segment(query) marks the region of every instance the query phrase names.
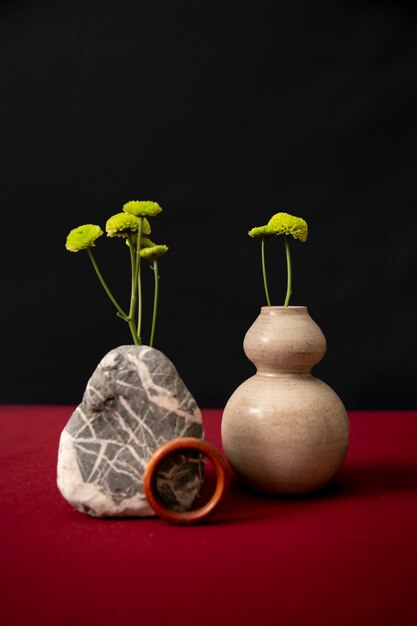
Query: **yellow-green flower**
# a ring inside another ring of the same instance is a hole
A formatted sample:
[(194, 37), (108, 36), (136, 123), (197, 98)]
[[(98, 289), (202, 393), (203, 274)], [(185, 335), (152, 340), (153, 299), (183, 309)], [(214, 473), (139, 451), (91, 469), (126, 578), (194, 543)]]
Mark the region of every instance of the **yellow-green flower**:
[(270, 219), (267, 226), (274, 234), (281, 234), (290, 235), (304, 243), (307, 240), (308, 228), (306, 221), (302, 218), (296, 217), (284, 212), (279, 212)]
[(145, 218), (144, 217), (142, 224), (142, 234), (145, 235), (150, 235), (151, 233), (151, 227), (149, 221)]
[(253, 238), (260, 238), (269, 237), (274, 235), (277, 233), (272, 229), (271, 229), (269, 225), (263, 225), (265, 226), (256, 227), (251, 229), (248, 233), (249, 236)]
[(159, 258), (165, 254), (169, 250), (168, 246), (164, 245), (155, 245), (148, 247), (146, 247), (140, 250), (140, 255), (144, 258), (151, 261), (155, 260)]
[(71, 230), (66, 239), (66, 249), (72, 252), (77, 252), (83, 249), (95, 246), (95, 241), (103, 235), (103, 230), (98, 225), (86, 224)]
[[(155, 244), (149, 239), (145, 237), (141, 237), (141, 249), (155, 246)], [(136, 234), (132, 234), (132, 240), (134, 247), (136, 247), (137, 239), (137, 234), (135, 233)], [(127, 240), (125, 244), (130, 245), (128, 240)]]
[[(116, 214), (109, 218), (106, 223), (106, 232), (109, 237), (127, 237), (129, 232), (130, 233), (138, 231), (140, 223), (139, 218), (134, 215), (122, 212), (117, 214)], [(149, 235), (151, 231), (149, 223), (145, 218), (142, 225), (142, 232)]]
[(138, 217), (153, 217), (160, 213), (163, 210), (157, 202), (149, 201), (129, 201), (123, 205), (123, 210), (127, 213), (132, 214)]
[(154, 247), (156, 244), (149, 239), (150, 238), (142, 237), (141, 240), (141, 249), (152, 247)]

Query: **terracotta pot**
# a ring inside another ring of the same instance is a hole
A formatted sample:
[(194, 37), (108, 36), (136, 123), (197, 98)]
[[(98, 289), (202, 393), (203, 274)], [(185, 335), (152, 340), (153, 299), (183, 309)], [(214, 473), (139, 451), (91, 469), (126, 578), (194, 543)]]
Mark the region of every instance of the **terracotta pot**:
[(238, 387), (229, 400), (225, 408), (222, 421), (222, 438), (224, 450), (230, 464), (243, 482), (260, 491), (273, 494), (295, 494), (313, 491), (327, 484), (343, 464), (349, 441), (349, 426), (346, 411), (340, 399), (328, 385), (311, 375), (311, 369), (325, 356), (326, 340), (321, 330), (309, 315), (306, 306), (291, 307), (262, 307), (260, 314), (245, 336), (244, 351), (257, 368), (257, 373)]

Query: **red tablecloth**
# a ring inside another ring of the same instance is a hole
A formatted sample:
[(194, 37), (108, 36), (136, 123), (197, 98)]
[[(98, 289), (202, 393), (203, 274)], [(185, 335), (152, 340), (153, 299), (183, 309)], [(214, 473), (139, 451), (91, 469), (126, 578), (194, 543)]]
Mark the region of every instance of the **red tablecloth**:
[[(417, 412), (351, 412), (351, 448), (337, 483), (322, 494), (295, 499), (269, 498), (246, 491), (232, 478), (230, 496), (208, 524), (190, 527), (174, 527), (159, 519), (119, 520), (97, 520), (75, 511), (60, 495), (56, 486), (56, 460), (59, 435), (71, 413), (72, 407), (0, 406), (0, 500), (1, 574), (0, 623), (5, 626), (164, 625), (198, 626), (231, 625), (288, 626), (314, 624), (338, 626), (416, 626), (417, 617)], [(220, 446), (220, 410), (203, 411), (206, 439)]]

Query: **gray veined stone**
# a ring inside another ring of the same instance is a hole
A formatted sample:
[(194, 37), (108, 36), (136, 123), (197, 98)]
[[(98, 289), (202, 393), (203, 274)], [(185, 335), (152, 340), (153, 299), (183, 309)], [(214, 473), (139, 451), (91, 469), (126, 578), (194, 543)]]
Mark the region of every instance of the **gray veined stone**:
[[(141, 516), (154, 515), (143, 493), (143, 475), (149, 460), (156, 449), (171, 439), (186, 436), (203, 438), (201, 413), (196, 403), (171, 362), (163, 353), (149, 346), (119, 346), (103, 358), (88, 382), (82, 402), (73, 413), (61, 435), (58, 458), (57, 478), (58, 486), (64, 498), (80, 511), (95, 516)], [(169, 457), (162, 465), (158, 477), (157, 487), (166, 502), (176, 510), (184, 510), (190, 506), (198, 493), (203, 479), (204, 459), (198, 454), (177, 454)]]

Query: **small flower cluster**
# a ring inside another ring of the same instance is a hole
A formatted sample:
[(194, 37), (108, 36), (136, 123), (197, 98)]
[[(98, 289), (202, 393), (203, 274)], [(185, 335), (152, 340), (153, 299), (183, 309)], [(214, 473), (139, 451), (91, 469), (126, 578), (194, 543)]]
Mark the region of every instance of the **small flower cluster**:
[(289, 235), (302, 242), (306, 242), (308, 234), (308, 227), (306, 221), (303, 219), (284, 212), (279, 212), (272, 216), (268, 223), (265, 225), (253, 228), (248, 232), (249, 236), (253, 238), (261, 239), (262, 270), (265, 294), (268, 306), (272, 306), (269, 294), (265, 260), (265, 239), (278, 235), (285, 235), (285, 242), (287, 266), (287, 291), (284, 306), (288, 306), (292, 292), (292, 276), (291, 259), (289, 243)]
[[(128, 239), (130, 235), (137, 234), (141, 224), (141, 235), (151, 235), (151, 227), (147, 217), (153, 217), (159, 214), (163, 210), (157, 202), (149, 201), (129, 201), (123, 205), (123, 211), (112, 216), (107, 220), (105, 228), (108, 237), (120, 237)], [(91, 224), (87, 224), (78, 227), (70, 231), (67, 238), (66, 245), (66, 249), (72, 252), (75, 252), (95, 246), (95, 241), (104, 234), (102, 229), (99, 226)], [(141, 240), (140, 253), (142, 257), (153, 261), (168, 252), (168, 247), (164, 245), (150, 244), (148, 239), (145, 246), (143, 237)], [(141, 253), (142, 249), (153, 247), (152, 251)]]
[[(122, 211), (110, 217), (106, 222), (105, 229), (108, 237), (117, 237), (125, 239), (130, 251), (132, 281), (130, 307), (128, 313), (124, 311), (112, 294), (99, 269), (92, 251), (97, 239), (101, 237), (104, 233), (100, 226), (92, 224), (84, 224), (70, 231), (66, 240), (66, 249), (71, 252), (87, 250), (98, 277), (107, 294), (117, 310), (118, 316), (128, 322), (135, 345), (141, 343), (142, 301), (142, 289), (140, 267), (141, 258), (151, 261), (154, 272), (155, 282), (154, 305), (150, 342), (152, 346), (154, 336), (158, 299), (158, 259), (168, 252), (168, 246), (156, 244), (146, 237), (151, 234), (151, 227), (148, 219), (156, 216), (163, 210), (157, 202), (132, 200), (123, 205)], [(138, 320), (136, 325), (134, 319), (136, 308), (138, 312)]]

